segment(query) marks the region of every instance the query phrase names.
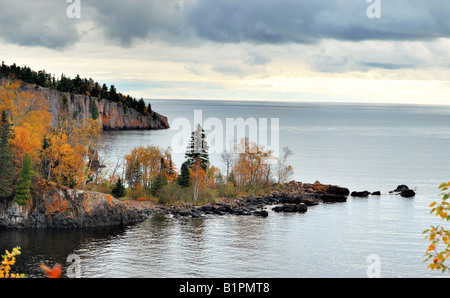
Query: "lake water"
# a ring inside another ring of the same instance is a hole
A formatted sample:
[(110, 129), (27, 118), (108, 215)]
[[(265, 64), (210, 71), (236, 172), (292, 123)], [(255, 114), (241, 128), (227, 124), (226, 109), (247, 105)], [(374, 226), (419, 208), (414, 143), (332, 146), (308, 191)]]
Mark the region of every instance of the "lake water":
[[(225, 118), (262, 119), (267, 118), (269, 126), (273, 117), (279, 119), (279, 147), (288, 147), (295, 153), (289, 160), (295, 171), (294, 180), (312, 183), (317, 180), (325, 184), (336, 184), (354, 190), (381, 191), (382, 195), (365, 198), (349, 198), (346, 203), (320, 205), (309, 208), (305, 214), (280, 214), (270, 211), (268, 218), (227, 216), (196, 219), (175, 219), (165, 216), (153, 216), (146, 221), (131, 227), (66, 231), (54, 230), (34, 231), (0, 231), (0, 251), (20, 245), (23, 253), (18, 259), (17, 270), (32, 276), (42, 276), (38, 268), (39, 263), (60, 263), (67, 267), (66, 257), (74, 253), (81, 258), (81, 277), (366, 277), (370, 259), (374, 256), (378, 259), (381, 277), (449, 277), (448, 273), (430, 272), (422, 262), (429, 243), (423, 240), (422, 230), (441, 222), (430, 215), (428, 205), (439, 196), (438, 184), (450, 180), (450, 106), (433, 106), (358, 104), (298, 103), (179, 100), (151, 100), (153, 109), (167, 116), (171, 124), (176, 119), (185, 118), (194, 123), (194, 110), (201, 110), (203, 120), (214, 117), (226, 122)], [(112, 144), (111, 161), (122, 152), (128, 153), (134, 146), (155, 144), (164, 148), (169, 146), (179, 131), (172, 129), (157, 131), (126, 131), (105, 133), (108, 142)], [(416, 190), (416, 198), (405, 198), (387, 193), (403, 183)], [(223, 169), (219, 153), (212, 153), (210, 162)], [(174, 161), (179, 168), (184, 159), (184, 153), (174, 153)]]

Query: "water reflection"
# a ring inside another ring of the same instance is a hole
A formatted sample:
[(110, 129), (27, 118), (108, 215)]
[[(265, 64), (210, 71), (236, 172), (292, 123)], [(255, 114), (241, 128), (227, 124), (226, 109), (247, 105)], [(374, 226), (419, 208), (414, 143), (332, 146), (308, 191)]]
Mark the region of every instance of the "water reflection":
[(26, 273), (27, 277), (43, 277), (46, 275), (38, 268), (41, 263), (51, 266), (56, 263), (66, 265), (66, 260), (69, 255), (75, 253), (79, 248), (91, 243), (109, 241), (117, 237), (126, 231), (126, 227), (120, 228), (113, 228), (86, 229), (68, 230), (47, 229), (39, 230), (0, 230), (0, 253), (11, 249), (16, 246), (20, 246), (22, 254), (17, 259), (14, 269), (15, 272)]

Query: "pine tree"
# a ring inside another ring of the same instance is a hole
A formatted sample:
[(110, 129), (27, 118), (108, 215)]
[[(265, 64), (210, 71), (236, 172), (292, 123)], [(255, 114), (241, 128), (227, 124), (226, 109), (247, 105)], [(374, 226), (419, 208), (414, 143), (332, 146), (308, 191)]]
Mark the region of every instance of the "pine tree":
[(12, 135), (11, 125), (9, 121), (5, 111), (3, 111), (2, 114), (0, 126), (0, 198), (5, 198), (9, 197), (12, 193), (12, 188), (14, 172), (14, 167), (13, 162), (12, 153), (9, 141)]
[(27, 206), (29, 198), (31, 197), (30, 192), (32, 179), (34, 175), (32, 167), (32, 160), (29, 154), (27, 153), (24, 158), (22, 163), (22, 167), (20, 171), (15, 193), (14, 200), (17, 203), (21, 206)]
[(168, 181), (166, 176), (162, 173), (160, 173), (155, 179), (150, 190), (150, 191), (153, 196), (155, 196), (157, 195), (159, 190), (161, 190), (164, 186), (168, 184)]
[(120, 177), (117, 182), (113, 188), (111, 192), (112, 195), (116, 198), (121, 198), (126, 196), (126, 190), (124, 185)]
[(181, 168), (181, 172), (177, 179), (177, 184), (181, 186), (182, 187), (189, 187), (190, 185), (190, 178), (189, 163), (190, 162), (186, 161), (182, 164)]
[(199, 159), (203, 170), (207, 169), (209, 162), (209, 156), (208, 151), (209, 147), (206, 141), (206, 136), (203, 129), (200, 124), (198, 124), (195, 131), (192, 132), (190, 142), (189, 142), (185, 156), (188, 160), (190, 168), (194, 164), (195, 159)]

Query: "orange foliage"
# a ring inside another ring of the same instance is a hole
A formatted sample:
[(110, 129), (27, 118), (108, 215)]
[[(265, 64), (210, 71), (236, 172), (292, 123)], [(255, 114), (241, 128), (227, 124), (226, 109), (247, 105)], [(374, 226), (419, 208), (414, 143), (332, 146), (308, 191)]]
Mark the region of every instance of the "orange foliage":
[(200, 193), (205, 190), (206, 184), (206, 174), (204, 170), (203, 169), (202, 164), (200, 160), (196, 158), (191, 168), (190, 169), (191, 185), (193, 186), (194, 192), (194, 198), (195, 202), (197, 200)]
[(58, 264), (55, 264), (52, 269), (43, 264), (41, 264), (40, 267), (48, 276), (48, 278), (60, 278), (62, 273), (62, 265)]
[(264, 150), (263, 146), (259, 146), (245, 138), (240, 141), (238, 151), (239, 153), (238, 158), (234, 167), (234, 173), (238, 186), (246, 185), (255, 186), (269, 181), (270, 175), (270, 166), (268, 162), (271, 157), (272, 152), (269, 150)]
[(27, 152), (36, 164), (39, 158), (39, 151), (42, 145), (42, 141), (45, 134), (49, 133), (51, 116), (46, 98), (40, 92), (32, 91), (19, 91), (21, 81), (16, 81), (2, 80), (0, 87), (0, 112), (5, 109), (10, 114), (14, 137), (11, 141), (11, 146), (13, 153), (15, 163), (19, 165)]

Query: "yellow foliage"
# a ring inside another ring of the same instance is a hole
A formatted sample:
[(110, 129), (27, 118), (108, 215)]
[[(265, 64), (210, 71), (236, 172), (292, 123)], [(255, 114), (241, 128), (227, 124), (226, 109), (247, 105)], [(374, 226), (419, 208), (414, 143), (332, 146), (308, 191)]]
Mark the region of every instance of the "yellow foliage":
[(18, 247), (14, 247), (11, 253), (7, 250), (6, 251), (5, 255), (2, 255), (2, 262), (0, 266), (0, 278), (24, 278), (25, 276), (24, 274), (10, 273), (11, 269), (11, 266), (15, 265), (16, 257), (17, 256), (21, 254), (20, 249), (22, 248)]
[(21, 81), (2, 80), (0, 87), (0, 112), (5, 110), (9, 113), (13, 131), (14, 138), (10, 141), (15, 163), (19, 165), (27, 153), (31, 156), (34, 162), (37, 162), (44, 135), (49, 134), (51, 116), (46, 98), (41, 93), (30, 90), (20, 91)]
[[(426, 235), (425, 239), (431, 242), (431, 243), (425, 253), (426, 258), (424, 262), (431, 260), (433, 261), (428, 266), (429, 269), (446, 271), (449, 267), (444, 263), (450, 256), (450, 231), (441, 226), (432, 227), (424, 231)], [(444, 193), (441, 202), (434, 202), (428, 206), (433, 209), (431, 209), (430, 213), (444, 220), (449, 221), (450, 217), (448, 213), (450, 206), (449, 202), (447, 201), (450, 197), (450, 193), (447, 192), (450, 185), (450, 182), (441, 184), (439, 188)], [(438, 250), (441, 246), (438, 244), (443, 243), (442, 250)]]

